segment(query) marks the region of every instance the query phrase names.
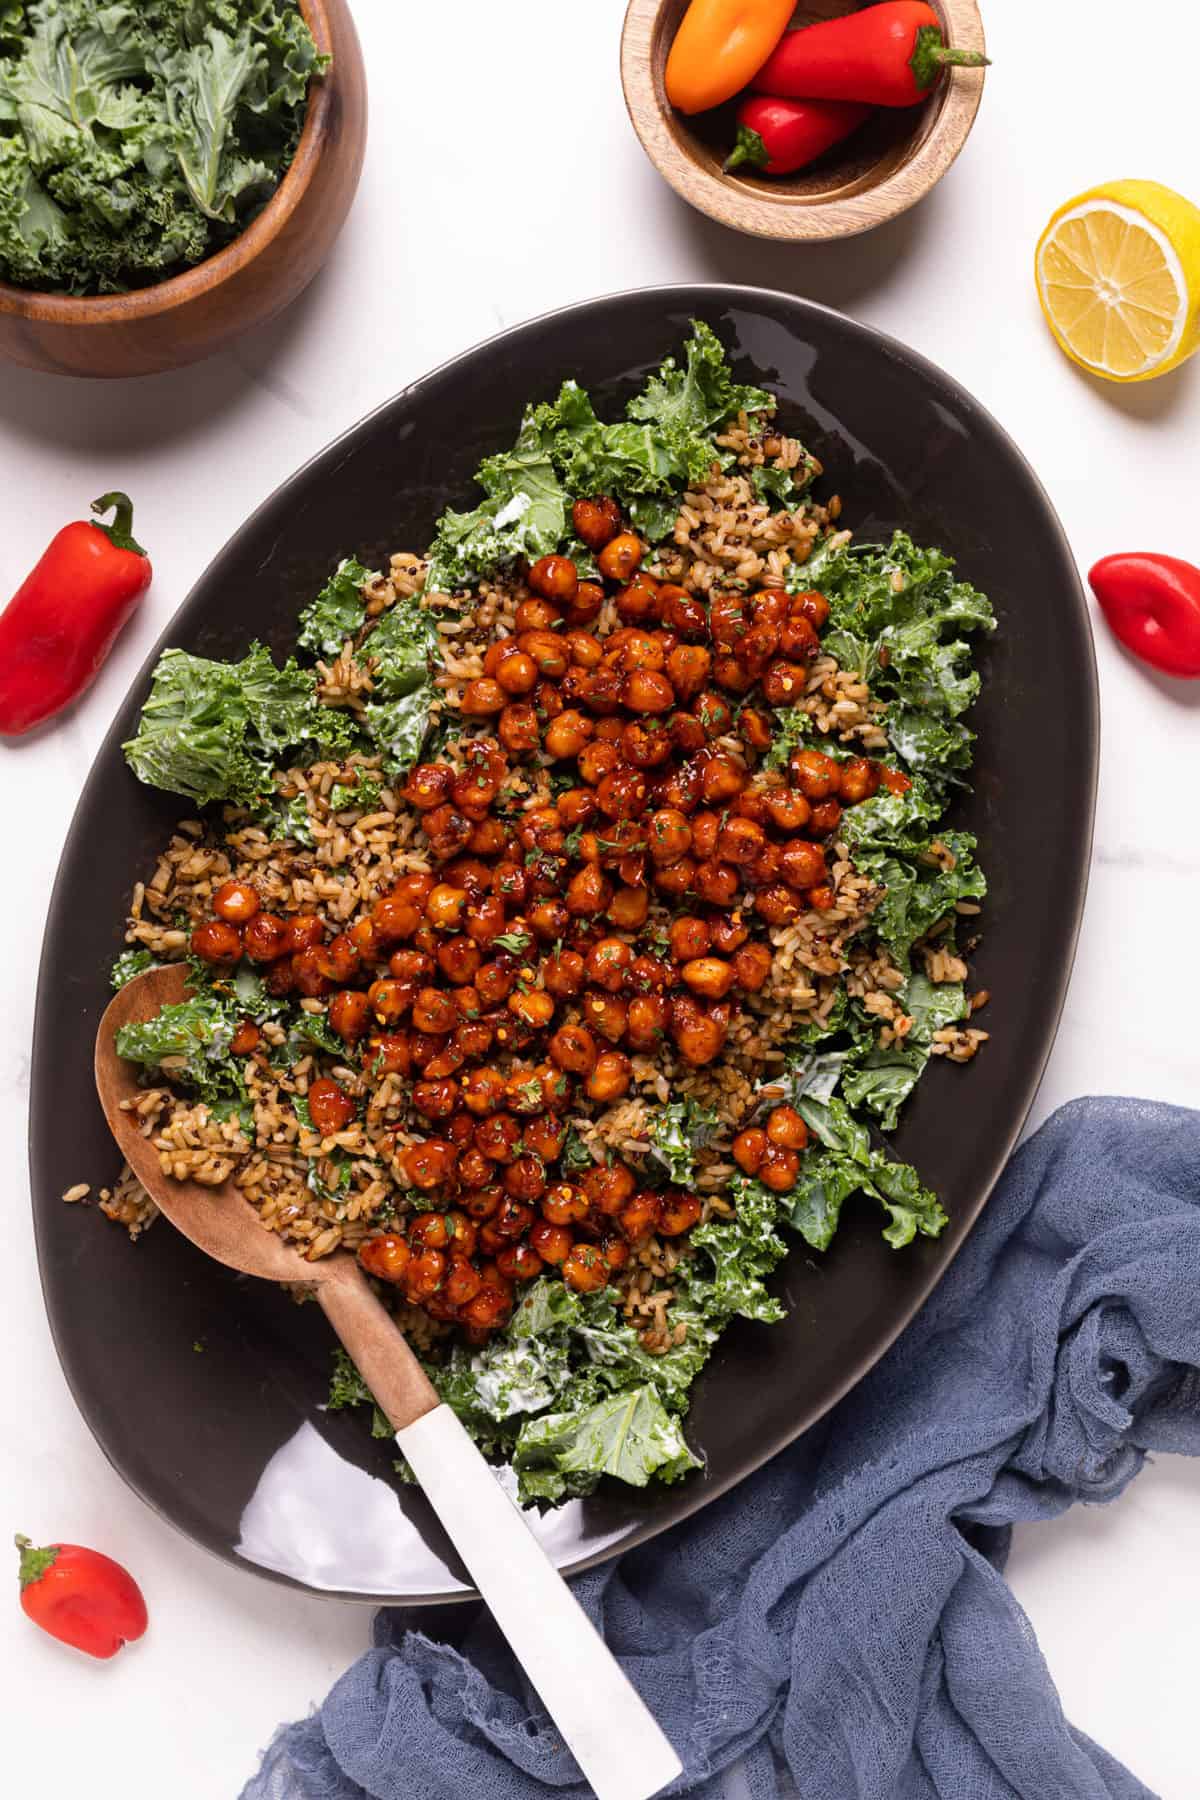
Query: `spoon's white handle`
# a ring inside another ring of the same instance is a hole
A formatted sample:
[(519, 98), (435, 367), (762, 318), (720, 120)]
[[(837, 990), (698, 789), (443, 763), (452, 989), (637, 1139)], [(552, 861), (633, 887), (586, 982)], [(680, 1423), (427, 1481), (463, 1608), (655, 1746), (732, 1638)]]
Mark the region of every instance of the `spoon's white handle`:
[(450, 1408), (441, 1404), (395, 1437), (488, 1607), (599, 1800), (646, 1800), (682, 1772), (678, 1756)]

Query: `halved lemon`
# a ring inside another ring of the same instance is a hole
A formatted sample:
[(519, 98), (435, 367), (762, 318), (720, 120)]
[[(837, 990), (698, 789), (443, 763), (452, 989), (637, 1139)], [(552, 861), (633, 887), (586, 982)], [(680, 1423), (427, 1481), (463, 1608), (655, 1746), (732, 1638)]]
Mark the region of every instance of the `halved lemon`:
[(1155, 182), (1132, 180), (1105, 184), (1067, 203), (1053, 216), (1037, 248), (1036, 276), (1043, 313), (1062, 349), (1074, 362), (1098, 375), (1119, 382), (1142, 381), (1167, 373), (1200, 349), (1200, 208), (1176, 192)]

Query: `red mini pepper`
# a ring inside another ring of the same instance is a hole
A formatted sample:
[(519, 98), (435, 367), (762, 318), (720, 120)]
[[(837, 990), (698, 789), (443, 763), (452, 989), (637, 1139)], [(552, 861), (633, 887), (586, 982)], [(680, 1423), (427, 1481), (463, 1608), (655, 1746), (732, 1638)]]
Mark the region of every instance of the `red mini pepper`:
[(1176, 677), (1200, 678), (1200, 568), (1184, 560), (1154, 553), (1131, 553), (1110, 556), (1097, 563), (1090, 572), (1089, 580), (1106, 619), (1117, 638), (1134, 655), (1161, 671)]
[(872, 109), (862, 104), (831, 101), (801, 101), (762, 95), (744, 98), (736, 113), (738, 129), (735, 147), (724, 166), (727, 172), (746, 165), (768, 175), (786, 175), (809, 165), (836, 144), (848, 137), (869, 115)]
[(989, 62), (981, 53), (952, 49), (947, 45), (937, 13), (925, 0), (885, 0), (879, 4), (787, 33), (750, 83), (756, 91), (779, 96), (851, 101), (886, 107), (908, 107), (924, 101), (948, 66), (977, 67)]
[(126, 495), (115, 491), (92, 503), (97, 515), (116, 509), (112, 525), (78, 520), (61, 529), (0, 617), (0, 736), (19, 736), (53, 716), (86, 689), (98, 672), (115, 639), (151, 583), (152, 569), (148, 557), (132, 536), (132, 504)]
[(15, 1541), (20, 1557), (21, 1608), (46, 1633), (101, 1660), (111, 1658), (124, 1644), (142, 1637), (149, 1621), (145, 1601), (135, 1581), (118, 1563), (98, 1552), (73, 1544), (58, 1544), (36, 1549), (27, 1538), (18, 1534)]

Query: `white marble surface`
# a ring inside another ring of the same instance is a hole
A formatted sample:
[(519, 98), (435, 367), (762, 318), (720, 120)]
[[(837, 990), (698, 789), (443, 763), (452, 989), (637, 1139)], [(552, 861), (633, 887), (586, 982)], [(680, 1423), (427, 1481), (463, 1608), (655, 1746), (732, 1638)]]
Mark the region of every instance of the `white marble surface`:
[[(332, 265), (283, 321), (202, 368), (135, 384), (88, 384), (0, 368), (0, 595), (12, 592), (54, 530), (107, 487), (130, 488), (158, 570), (152, 594), (81, 710), (32, 745), (0, 751), (0, 794), (7, 819), (24, 819), (24, 847), (0, 893), (0, 1123), (8, 1153), (9, 1255), (0, 1314), (0, 1525), (99, 1544), (137, 1570), (150, 1601), (151, 1635), (111, 1667), (77, 1661), (27, 1626), (11, 1597), (0, 1609), (0, 1684), (7, 1700), (6, 1789), (15, 1795), (232, 1800), (277, 1720), (303, 1712), (368, 1641), (368, 1610), (288, 1593), (213, 1561), (144, 1509), (112, 1472), (76, 1414), (56, 1364), (39, 1297), (28, 1216), (24, 1145), (34, 981), (46, 899), (75, 798), (96, 746), (145, 652), (226, 535), (299, 462), (410, 379), (501, 326), (578, 297), (661, 281), (721, 277), (811, 295), (897, 334), (962, 379), (1014, 434), (1045, 480), (1084, 567), (1106, 551), (1150, 547), (1200, 559), (1196, 490), (1200, 363), (1164, 383), (1121, 392), (1082, 378), (1055, 351), (1038, 318), (1030, 276), (1033, 243), (1052, 207), (1098, 179), (1136, 173), (1196, 187), (1194, 83), (1200, 16), (1188, 0), (1151, 0), (1138, 11), (1144, 33), (1171, 48), (1131, 82), (1118, 0), (1063, 0), (1033, 9), (984, 4), (996, 64), (974, 136), (956, 169), (920, 211), (867, 239), (808, 251), (741, 240), (685, 209), (646, 164), (625, 119), (616, 70), (622, 0), (527, 0), (423, 9), (389, 0), (357, 0), (374, 106), (367, 174)], [(1105, 745), (1091, 894), (1065, 1020), (1034, 1117), (1076, 1094), (1108, 1091), (1195, 1102), (1200, 969), (1188, 942), (1200, 892), (1194, 797), (1200, 776), (1200, 692), (1150, 678), (1099, 633)], [(1116, 1506), (1019, 1533), (1011, 1572), (1073, 1717), (1171, 1800), (1194, 1796), (1194, 1621), (1200, 1601), (1200, 1468), (1165, 1457)], [(1169, 972), (1148, 977), (1168, 924), (1184, 922)]]

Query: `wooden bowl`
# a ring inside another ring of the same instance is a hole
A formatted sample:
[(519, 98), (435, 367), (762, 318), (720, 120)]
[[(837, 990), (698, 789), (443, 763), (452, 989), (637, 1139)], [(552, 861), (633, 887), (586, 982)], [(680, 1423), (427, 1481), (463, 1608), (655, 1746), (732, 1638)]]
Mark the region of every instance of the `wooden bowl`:
[[(676, 111), (666, 98), (665, 71), (668, 53), (689, 0), (630, 0), (622, 38), (621, 65), (626, 102), (636, 133), (655, 167), (687, 202), (722, 223), (747, 234), (785, 240), (820, 240), (854, 236), (893, 218), (923, 198), (948, 170), (967, 140), (982, 98), (983, 69), (952, 69), (922, 107), (877, 112), (854, 136), (809, 167), (789, 177), (764, 177), (742, 170), (726, 175), (722, 166), (736, 138), (735, 103), (690, 118)], [(976, 0), (932, 0), (952, 47), (983, 52), (986, 47)], [(806, 24), (859, 10), (859, 0), (802, 0), (795, 22)]]
[(359, 180), (364, 152), (367, 115), (366, 82), (361, 50), (347, 0), (299, 0), (320, 51), (333, 57), (328, 74), (313, 85), (304, 127), (295, 157), (275, 194), (246, 230), (223, 250), (178, 276), (125, 294), (77, 298), (0, 283), (0, 357), (45, 372), (98, 377), (123, 377), (166, 371), (207, 357), (250, 329), (272, 320), (305, 289), (325, 260), (345, 220)]

